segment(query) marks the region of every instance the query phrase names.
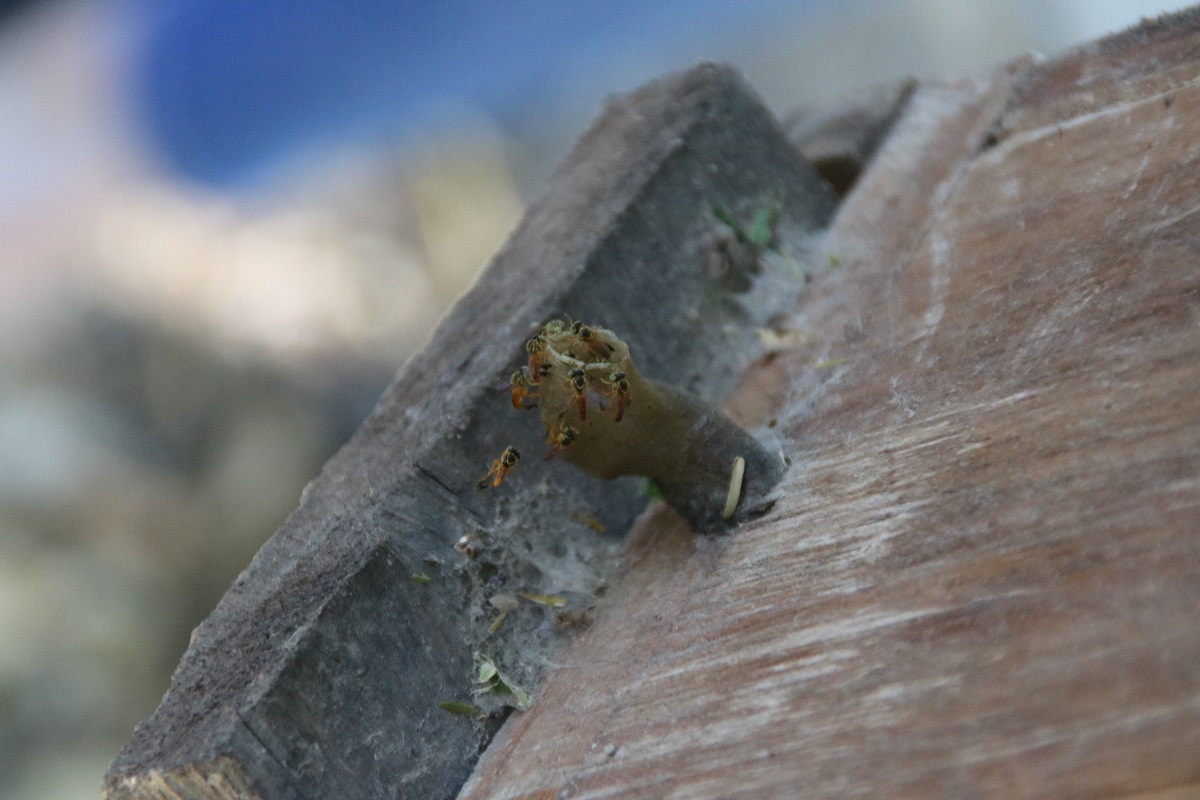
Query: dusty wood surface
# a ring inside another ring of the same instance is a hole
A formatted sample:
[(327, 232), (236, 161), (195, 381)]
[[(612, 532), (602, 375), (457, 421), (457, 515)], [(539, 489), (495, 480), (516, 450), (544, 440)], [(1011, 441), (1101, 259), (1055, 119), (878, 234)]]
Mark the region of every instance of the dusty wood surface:
[[(489, 703), (472, 698), (473, 650), (485, 651), (509, 677), (532, 686), (568, 631), (551, 609), (525, 602), (491, 635), (491, 595), (553, 592), (590, 602), (616, 564), (620, 538), (596, 535), (592, 522), (621, 532), (646, 503), (638, 482), (601, 483), (558, 463), (541, 464), (542, 436), (536, 416), (515, 412), (501, 385), (524, 358), (523, 343), (545, 319), (565, 313), (615, 329), (631, 344), (643, 372), (716, 398), (725, 394), (760, 346), (754, 332), (771, 314), (790, 307), (800, 289), (796, 271), (813, 232), (826, 224), (835, 206), (831, 190), (800, 157), (753, 93), (729, 70), (707, 64), (613, 102), (532, 204), (525, 220), (471, 292), (459, 302), (423, 351), (406, 366), (357, 435), (306, 490), (299, 508), (262, 550), (195, 634), (159, 710), (145, 720), (111, 766), (104, 785), (107, 798), (452, 797), (504, 713), (501, 708), (484, 724), (441, 710), (439, 701)], [(783, 208), (777, 231), (780, 252), (762, 260), (758, 276), (737, 275), (738, 266), (712, 261), (717, 208), (748, 223), (758, 209), (773, 202)], [(521, 446), (528, 456), (502, 490), (477, 492), (474, 483), (508, 444)], [(463, 534), (476, 536), (474, 561), (456, 551), (454, 545)], [(680, 320), (702, 322), (681, 336)]]
[(593, 628), (573, 646), (531, 710), (510, 720), (481, 760), (461, 798), (1076, 797), (1200, 797), (1200, 205), (1200, 15), (1193, 11), (1045, 63), (1019, 62), (985, 80), (919, 88), (888, 141), (837, 215), (826, 246), (842, 263), (814, 284), (791, 320), (817, 339), (752, 367), (731, 404), (747, 417), (773, 415), (794, 459), (776, 512), (724, 539), (697, 539), (661, 508), (642, 520), (631, 546), (631, 568), (611, 590)]
[(844, 195), (857, 181), (900, 114), (917, 85), (916, 80), (911, 78), (861, 91), (858, 96), (845, 98), (833, 109), (798, 109), (784, 120), (785, 129), (802, 154), (830, 183), (839, 194)]

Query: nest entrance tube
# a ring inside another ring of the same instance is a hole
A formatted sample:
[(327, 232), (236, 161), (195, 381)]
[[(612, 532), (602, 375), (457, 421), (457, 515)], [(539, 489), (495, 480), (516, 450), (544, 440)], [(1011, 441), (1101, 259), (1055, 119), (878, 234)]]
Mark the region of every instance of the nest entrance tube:
[(526, 345), (527, 363), (512, 379), (514, 408), (527, 408), (529, 398), (535, 396), (549, 449), (545, 458), (561, 457), (584, 472), (606, 480), (628, 475), (645, 476), (661, 489), (664, 499), (688, 520), (698, 533), (718, 530), (770, 507), (769, 493), (782, 476), (786, 466), (781, 454), (774, 454), (715, 407), (700, 398), (661, 381), (645, 378), (633, 363), (628, 345), (610, 330), (577, 322), (570, 324), (551, 319)]

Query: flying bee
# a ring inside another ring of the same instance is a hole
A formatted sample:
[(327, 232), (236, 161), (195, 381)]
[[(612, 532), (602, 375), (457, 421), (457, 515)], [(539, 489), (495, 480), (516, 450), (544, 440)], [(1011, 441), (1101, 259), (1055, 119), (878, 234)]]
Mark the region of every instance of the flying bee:
[(567, 373), (570, 379), (575, 393), (575, 400), (578, 406), (580, 420), (586, 420), (587, 402), (585, 391), (587, 384), (586, 376), (583, 369), (576, 368)]
[(504, 479), (517, 463), (520, 457), (519, 451), (514, 447), (510, 445), (503, 452), (500, 457), (494, 459), (489, 470), (477, 484), (478, 491), (489, 487), (489, 478), (491, 487), (499, 487)]
[(611, 374), (607, 382), (611, 385), (610, 397), (616, 406), (615, 417), (615, 422), (620, 422), (623, 418), (626, 409), (631, 401), (628, 381), (624, 372), (619, 371)]
[(522, 368), (512, 374), (510, 381), (512, 393), (512, 403), (514, 408), (518, 410), (526, 410), (537, 406), (536, 394), (533, 390), (534, 382), (531, 378), (527, 368)]
[(577, 435), (575, 429), (565, 422), (560, 420), (559, 426), (557, 431), (549, 441), (552, 446), (551, 450), (546, 453), (544, 460), (548, 461), (553, 459), (567, 447), (574, 442)]

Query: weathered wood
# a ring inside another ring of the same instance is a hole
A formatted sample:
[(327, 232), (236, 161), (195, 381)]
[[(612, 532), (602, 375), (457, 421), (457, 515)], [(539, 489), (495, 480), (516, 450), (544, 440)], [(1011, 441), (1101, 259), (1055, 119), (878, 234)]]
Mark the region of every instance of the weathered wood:
[(917, 85), (916, 79), (906, 79), (865, 90), (858, 97), (846, 98), (834, 109), (799, 109), (784, 120), (785, 129), (802, 154), (830, 183), (839, 194), (845, 194), (853, 187), (901, 113)]
[[(771, 315), (792, 305), (801, 285), (795, 270), (813, 232), (826, 223), (834, 207), (833, 193), (794, 150), (771, 115), (731, 70), (706, 64), (613, 102), (548, 183), (507, 245), (393, 384), (361, 429), (305, 492), (298, 509), (262, 550), (195, 634), (160, 707), (142, 723), (110, 768), (104, 787), (108, 798), (448, 797), (456, 793), (502, 711), (483, 725), (439, 709), (439, 701), (471, 701), (472, 650), (485, 650), (509, 676), (532, 685), (564, 635), (546, 608), (522, 604), (493, 636), (490, 596), (525, 590), (590, 597), (601, 591), (619, 553), (619, 536), (600, 537), (588, 526), (597, 519), (619, 533), (646, 503), (636, 482), (601, 483), (558, 463), (540, 465), (541, 432), (535, 416), (514, 412), (504, 392), (495, 389), (523, 359), (523, 342), (543, 320), (565, 313), (616, 329), (634, 348), (642, 372), (715, 398), (725, 393), (759, 346), (753, 332)], [(757, 209), (774, 202), (783, 209), (777, 230), (781, 253), (761, 260), (759, 275), (734, 275), (743, 266), (719, 261), (711, 272), (717, 208), (748, 223)], [(475, 482), (507, 444), (522, 446), (529, 456), (500, 491), (476, 492)], [(471, 562), (453, 547), (464, 533), (477, 536), (478, 557)]]
[(774, 416), (794, 459), (775, 513), (723, 540), (695, 539), (663, 508), (643, 519), (631, 543), (630, 568), (610, 592), (593, 628), (575, 643), (531, 710), (512, 719), (485, 754), (460, 798), (1064, 797), (1200, 795), (1200, 212), (1200, 14), (1190, 12), (1045, 63), (1018, 62), (986, 80), (922, 87), (836, 218), (826, 245), (842, 265), (813, 284), (791, 321), (816, 339), (752, 367), (732, 404), (743, 416)]

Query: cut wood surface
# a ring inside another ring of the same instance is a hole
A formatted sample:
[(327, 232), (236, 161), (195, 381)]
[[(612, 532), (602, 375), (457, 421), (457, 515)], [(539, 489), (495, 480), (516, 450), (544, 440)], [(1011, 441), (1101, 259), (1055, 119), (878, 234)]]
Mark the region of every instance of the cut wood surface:
[[(647, 502), (640, 481), (597, 482), (558, 461), (542, 464), (543, 436), (537, 415), (515, 411), (502, 387), (525, 356), (524, 343), (547, 319), (565, 314), (614, 329), (629, 343), (643, 373), (718, 400), (762, 347), (755, 333), (773, 314), (791, 307), (803, 284), (800, 264), (835, 207), (834, 193), (798, 153), (752, 91), (729, 68), (703, 65), (613, 101), (532, 203), (521, 225), (471, 291), (458, 302), (421, 353), (408, 363), (354, 438), (307, 488), (298, 507), (199, 627), (159, 708), (143, 722), (111, 766), (104, 785), (107, 798), (453, 798), (505, 711), (495, 696), (473, 697), (474, 651), (485, 653), (508, 678), (532, 688), (573, 626), (552, 608), (522, 600), (498, 629), (492, 598), (564, 594), (583, 607), (566, 609), (581, 619), (617, 565), (622, 533)], [(716, 245), (734, 234), (719, 217), (749, 225), (761, 208), (779, 207), (776, 250), (750, 262), (725, 259)], [(526, 456), (501, 489), (479, 492), (474, 485), (507, 445), (517, 445)], [(491, 713), (484, 722), (450, 713), (439, 703), (478, 704)], [(473, 537), (474, 559), (454, 548), (463, 535)]]
[(626, 568), (588, 630), (563, 657), (530, 710), (510, 718), (478, 765), (461, 798), (1080, 797), (1198, 797), (1200, 789), (1200, 13), (1192, 10), (1046, 62), (1021, 60), (983, 80), (919, 87), (883, 148), (836, 216), (825, 247), (838, 266), (815, 281), (788, 321), (795, 348), (765, 358), (749, 370), (729, 406), (749, 422), (772, 418), (794, 461), (774, 513), (721, 539), (695, 539), (670, 511), (656, 507), (635, 528)]

